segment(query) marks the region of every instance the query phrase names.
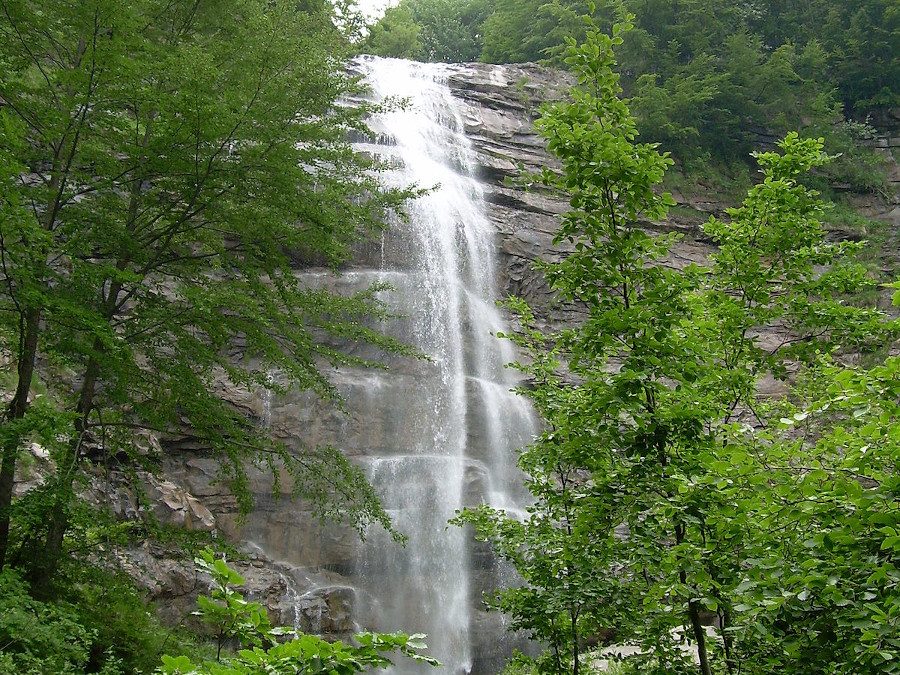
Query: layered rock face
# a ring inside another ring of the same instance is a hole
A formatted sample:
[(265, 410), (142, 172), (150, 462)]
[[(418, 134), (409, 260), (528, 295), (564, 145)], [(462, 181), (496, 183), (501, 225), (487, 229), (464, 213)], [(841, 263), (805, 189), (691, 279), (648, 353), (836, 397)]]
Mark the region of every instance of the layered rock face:
[[(394, 306), (407, 315), (385, 329), (425, 349), (432, 362), (392, 359), (385, 373), (349, 369), (332, 372), (332, 379), (349, 403), (345, 414), (302, 393), (273, 398), (223, 385), (221, 394), (263, 421), (275, 436), (297, 450), (331, 442), (366, 468), (402, 529), (416, 531), (422, 500), (446, 501), (443, 509), (428, 511), (429, 517), (445, 519), (456, 507), (487, 502), (513, 509), (522, 506), (507, 468), (514, 448), (535, 431), (521, 403), (507, 392), (512, 382), (492, 368), (512, 354), (499, 348), (489, 333), (503, 328), (489, 308), (494, 298), (512, 294), (525, 298), (548, 325), (577, 320), (579, 309), (557, 304), (533, 262), (555, 259), (566, 250), (551, 241), (566, 203), (507, 183), (521, 168), (535, 170), (552, 162), (531, 125), (541, 102), (560, 97), (570, 83), (560, 72), (535, 66), (452, 65), (417, 74), (398, 62), (394, 67), (442, 88), (440, 103), (432, 111), (435, 139), (445, 133), (455, 147), (431, 159), (444, 164), (439, 173), (414, 176), (423, 185), (455, 183), (459, 194), (480, 204), (478, 213), (457, 213), (462, 222), (482, 218), (488, 229), (467, 244), (464, 225), (449, 235), (460, 259), (446, 288), (435, 289), (421, 265), (442, 262), (446, 251), (422, 252), (435, 242), (399, 224), (381, 240), (362, 246), (341, 277), (319, 269), (297, 270), (306, 282), (348, 292), (382, 280), (395, 285), (394, 299), (428, 295), (427, 303)], [(373, 532), (365, 545), (351, 528), (317, 523), (303, 503), (273, 496), (271, 478), (264, 470), (250, 472), (257, 506), (247, 520), (239, 520), (235, 501), (216, 480), (217, 466), (186, 438), (167, 442), (165, 478), (151, 483), (156, 517), (180, 526), (214, 531), (250, 554), (240, 566), (252, 595), (265, 602), (278, 622), (342, 639), (358, 629), (445, 631), (431, 640), (459, 652), (443, 672), (495, 673), (512, 645), (502, 642), (502, 626), (481, 610), (480, 594), (507, 578), (487, 549), (450, 530), (445, 544), (412, 540), (409, 545), (432, 548), (394, 555), (381, 534)], [(202, 583), (187, 564), (168, 559), (163, 551), (148, 546), (121, 552), (124, 563), (163, 605), (172, 620), (187, 612)], [(721, 214), (725, 205), (713, 199), (676, 196), (681, 205), (666, 223), (645, 223), (648, 230), (678, 230), (684, 235), (665, 264), (680, 266), (704, 260), (712, 250), (697, 226), (711, 214)], [(426, 323), (453, 320), (463, 326), (453, 345), (422, 333)], [(404, 143), (384, 127), (363, 150), (389, 155)], [(125, 518), (140, 510), (135, 494), (118, 487), (112, 502)], [(899, 226), (896, 205), (867, 205), (871, 213)], [(479, 245), (491, 255), (489, 269), (474, 270)], [(452, 455), (441, 469), (415, 455)], [(446, 586), (429, 595), (421, 590), (430, 584)], [(431, 452), (414, 439), (431, 439)], [(763, 339), (780, 341), (777, 328)], [(451, 210), (459, 206), (450, 199), (443, 208)], [(500, 446), (506, 458), (490, 454)], [(433, 395), (443, 385), (446, 396)], [(456, 481), (451, 490), (444, 479)]]
[[(568, 209), (568, 203), (535, 190), (523, 188), (514, 179), (522, 173), (556, 165), (546, 151), (543, 139), (534, 131), (533, 122), (542, 102), (560, 99), (572, 82), (566, 73), (531, 64), (498, 66), (483, 64), (454, 65), (449, 81), (452, 90), (464, 103), (466, 130), (476, 151), (478, 170), (489, 204), (489, 216), (496, 229), (499, 242), (499, 263), (502, 292), (524, 298), (547, 324), (563, 324), (578, 319), (579, 308), (557, 303), (539, 271), (533, 269), (536, 260), (557, 260), (567, 249), (565, 243), (554, 244), (553, 239), (561, 213)], [(725, 205), (715, 200), (702, 197), (686, 200), (676, 193), (675, 200), (684, 203), (687, 216), (672, 215), (667, 223), (643, 223), (648, 230), (661, 231), (679, 230), (684, 236), (674, 248), (667, 264), (681, 266), (704, 260), (712, 250), (709, 243), (698, 237), (697, 223), (723, 211)]]
[[(489, 214), (498, 234), (499, 248), (500, 285), (503, 292), (525, 298), (547, 322), (565, 322), (578, 316), (577, 308), (567, 307), (555, 302), (540, 274), (533, 269), (535, 260), (555, 260), (566, 250), (565, 245), (554, 245), (552, 241), (560, 215), (569, 205), (537, 192), (506, 183), (520, 174), (520, 169), (533, 170), (553, 164), (542, 139), (534, 132), (533, 123), (541, 103), (560, 99), (572, 82), (566, 73), (532, 64), (510, 65), (464, 64), (452, 66), (449, 84), (454, 94), (463, 102), (467, 133), (475, 149), (480, 177), (489, 203)], [(735, 205), (711, 189), (698, 185), (691, 194), (672, 193), (677, 204), (665, 222), (643, 222), (648, 231), (666, 232), (677, 231), (682, 235), (666, 264), (679, 267), (706, 260), (714, 248), (698, 226), (712, 215), (723, 218), (727, 207)], [(900, 228), (900, 166), (892, 155), (900, 146), (900, 138), (895, 127), (869, 143), (884, 157), (888, 183), (887, 198), (868, 195), (845, 195), (860, 214), (883, 223), (888, 241), (878, 256), (881, 270), (886, 273), (896, 270), (897, 256), (896, 245)], [(858, 239), (866, 234), (834, 227), (832, 237)], [(759, 147), (774, 147), (775, 136), (759, 135)]]
[[(511, 344), (493, 336), (507, 327), (494, 301), (533, 283), (535, 301), (549, 302), (521, 251), (516, 260), (502, 252), (506, 240), (496, 228), (504, 222), (509, 241), (531, 228), (540, 234), (530, 242), (536, 252), (550, 238), (558, 204), (501, 184), (524, 157), (535, 168), (547, 161), (538, 138), (530, 131), (532, 103), (541, 84), (509, 81), (539, 69), (497, 70), (372, 60), (357, 63), (379, 97), (395, 94), (411, 98), (411, 110), (373, 118), (374, 138), (361, 140), (357, 148), (383, 157), (398, 167), (386, 179), (401, 186), (414, 182), (433, 191), (409, 207), (409, 223), (396, 222), (379, 241), (363, 245), (339, 276), (322, 269), (297, 269), (304, 284), (347, 293), (386, 281), (394, 287), (383, 298), (400, 316), (380, 327), (423, 352), (427, 360), (390, 358), (387, 372), (339, 369), (330, 377), (348, 403), (343, 413), (300, 392), (272, 398), (222, 385), (221, 394), (259, 419), (273, 435), (298, 451), (321, 444), (335, 445), (365, 470), (399, 531), (410, 538), (404, 549), (380, 531), (367, 532), (365, 543), (350, 528), (318, 524), (303, 503), (273, 496), (271, 477), (263, 470), (251, 475), (256, 507), (245, 521), (238, 518), (234, 501), (216, 481), (217, 465), (187, 438), (167, 442), (165, 479), (185, 494), (169, 493), (161, 512), (173, 523), (195, 523), (195, 500), (212, 514), (215, 531), (252, 554), (249, 564), (240, 565), (253, 595), (263, 599), (279, 620), (304, 630), (342, 638), (359, 629), (423, 632), (446, 673), (495, 673), (521, 640), (508, 637), (499, 616), (483, 611), (481, 594), (513, 579), (485, 546), (476, 545), (468, 533), (446, 524), (458, 509), (485, 503), (515, 513), (529, 500), (515, 466), (515, 451), (537, 433), (537, 422), (526, 401), (511, 392), (517, 378), (503, 366), (516, 356)], [(128, 565), (174, 613), (188, 604), (195, 588), (185, 567), (148, 549), (128, 553)], [(460, 87), (468, 79), (485, 83), (485, 89)], [(421, 672), (407, 664), (399, 664), (395, 672)]]

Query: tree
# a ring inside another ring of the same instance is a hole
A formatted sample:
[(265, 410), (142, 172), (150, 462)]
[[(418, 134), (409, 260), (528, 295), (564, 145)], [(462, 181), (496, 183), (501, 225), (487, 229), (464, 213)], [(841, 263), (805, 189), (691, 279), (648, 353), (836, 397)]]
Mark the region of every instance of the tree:
[(541, 60), (544, 56), (544, 49), (554, 44), (552, 34), (555, 23), (543, 10), (544, 4), (538, 0), (533, 0), (526, 2), (516, 2), (509, 0), (497, 0), (494, 9), (486, 19), (483, 27), (484, 43), (481, 59), (488, 63), (518, 63)]
[(0, 462), (0, 570), (4, 568), (9, 531), (9, 507), (11, 503), (17, 456), (22, 439), (29, 433), (28, 422), (23, 419), (29, 407), (29, 395), (34, 375), (39, 314), (35, 307), (39, 302), (40, 275), (43, 266), (39, 256), (42, 238), (40, 229), (34, 221), (26, 219), (24, 207), (14, 185), (25, 169), (19, 160), (18, 152), (22, 147), (22, 128), (5, 110), (0, 109), (0, 258), (6, 290), (4, 310), (8, 311), (9, 321), (3, 323), (0, 336), (4, 350), (14, 353), (16, 369), (13, 396), (3, 412), (2, 443), (2, 458)]
[[(517, 366), (532, 377), (526, 392), (546, 420), (546, 430), (521, 458), (536, 500), (521, 524), (487, 507), (464, 512), (458, 520), (469, 523), (521, 572), (527, 586), (502, 592), (495, 605), (512, 614), (514, 624), (549, 642), (553, 653), (539, 662), (543, 672), (580, 672), (580, 642), (587, 634), (614, 631), (616, 642), (640, 647), (628, 660), (647, 673), (694, 672), (694, 653), (701, 673), (749, 671), (753, 642), (743, 640), (747, 627), (741, 573), (772, 547), (780, 534), (754, 528), (751, 515), (759, 504), (775, 505), (765, 458), (748, 445), (731, 442), (737, 429), (752, 435), (747, 418), (763, 414), (756, 383), (765, 376), (786, 381), (793, 371), (814, 368), (821, 355), (868, 348), (886, 336), (880, 313), (843, 302), (845, 297), (873, 284), (849, 257), (860, 244), (826, 242), (820, 219), (825, 207), (817, 193), (801, 184), (803, 174), (828, 161), (820, 140), (788, 134), (777, 151), (756, 155), (764, 176), (726, 223), (712, 218), (704, 230), (719, 246), (708, 268), (667, 265), (676, 234), (650, 235), (643, 223), (664, 219), (671, 198), (654, 190), (671, 161), (652, 144), (636, 143), (636, 123), (621, 98), (613, 51), (630, 27), (627, 15), (608, 34), (590, 26), (584, 44), (569, 43), (567, 62), (578, 79), (568, 101), (545, 106), (537, 125), (562, 169), (542, 171), (539, 182), (569, 197), (570, 205), (554, 241), (571, 249), (560, 262), (544, 265), (547, 279), (562, 300), (581, 304), (588, 314), (582, 323), (557, 333), (537, 332), (528, 309), (514, 302), (524, 328), (513, 337), (529, 358)], [(781, 343), (768, 346), (762, 337), (774, 325), (785, 334)], [(537, 541), (552, 542), (543, 551)]]
[[(845, 419), (846, 382), (860, 380), (870, 382), (874, 416), (860, 410), (861, 428), (883, 449), (886, 462), (897, 452), (892, 445), (890, 392), (875, 386), (896, 367), (889, 361), (862, 375), (841, 362), (849, 353), (870, 353), (896, 336), (897, 323), (851, 301), (855, 293), (874, 284), (852, 257), (861, 244), (827, 241), (821, 222), (825, 207), (818, 194), (801, 183), (805, 173), (828, 162), (821, 139), (802, 139), (790, 133), (780, 144), (782, 152), (757, 155), (764, 177), (726, 223), (713, 219), (704, 228), (718, 245), (704, 297), (704, 315), (715, 338), (706, 340), (708, 354), (713, 355), (714, 384), (728, 413), (715, 428), (718, 450), (705, 458), (706, 476), (696, 481), (699, 489), (715, 490), (717, 509), (706, 511), (704, 551), (720, 621), (728, 671), (763, 673), (788, 668), (801, 672), (839, 672), (869, 662), (873, 667), (891, 658), (878, 655), (865, 631), (843, 631), (837, 647), (830, 626), (842, 624), (840, 607), (850, 603), (839, 591), (834, 594), (835, 612), (795, 614), (799, 635), (782, 623), (792, 608), (817, 592), (823, 568), (830, 583), (850, 588), (878, 568), (877, 557), (866, 558), (874, 543), (862, 537), (851, 562), (840, 552), (823, 565), (812, 543), (822, 532), (830, 550), (829, 530), (849, 535), (864, 507), (883, 498), (875, 488), (891, 470), (878, 462), (861, 466), (842, 443), (852, 437), (855, 423)], [(767, 376), (785, 380), (790, 396), (772, 399), (756, 391), (760, 379)], [(870, 627), (891, 632), (891, 621), (871, 602)], [(762, 332), (776, 325), (783, 333), (782, 341), (764, 348)], [(823, 412), (835, 407), (836, 418), (809, 419), (818, 405)], [(897, 598), (889, 591), (884, 599), (890, 607)], [(795, 423), (802, 425), (804, 433), (796, 434)]]
[(481, 27), (493, 5), (491, 0), (410, 0), (410, 6), (416, 20), (422, 27), (422, 38), (425, 58), (430, 61), (457, 63), (477, 61), (481, 53), (483, 40)]
[(78, 622), (78, 618), (70, 607), (44, 605), (29, 597), (27, 585), (13, 571), (8, 570), (0, 575), (0, 602), (3, 606), (3, 611), (0, 615), (0, 634), (3, 640), (3, 649), (0, 653), (0, 669), (12, 673), (61, 673), (65, 674), (83, 672), (88, 662), (92, 635)]
[(863, 0), (853, 3), (843, 3), (832, 0), (815, 0), (805, 3), (787, 3), (782, 0), (764, 0), (748, 18), (753, 30), (764, 36), (768, 45), (775, 47), (790, 41), (799, 46), (815, 41), (821, 45), (827, 54), (829, 78), (840, 92), (844, 105), (858, 120), (867, 114), (896, 105), (900, 84), (896, 38), (900, 17), (896, 5), (888, 0)]
[(363, 47), (364, 51), (384, 56), (435, 62), (461, 63), (478, 60), (482, 50), (482, 41), (481, 27), (492, 7), (491, 0), (405, 0), (396, 6), (388, 9), (384, 15), (370, 30)]
[(734, 493), (747, 505), (745, 542), (756, 542), (753, 564), (741, 566), (733, 595), (738, 610), (739, 659), (744, 672), (763, 673), (784, 670), (800, 673), (898, 672), (898, 626), (900, 621), (897, 556), (900, 526), (896, 505), (900, 438), (898, 434), (900, 360), (895, 355), (869, 369), (844, 366), (827, 359), (800, 380), (789, 400), (778, 401), (771, 409), (771, 422), (753, 434), (736, 428), (729, 444), (764, 456), (769, 499), (753, 498), (748, 484), (735, 483)]
[(403, 58), (414, 60), (423, 60), (424, 52), (421, 40), (422, 28), (415, 20), (408, 6), (402, 4), (387, 9), (382, 17), (370, 28), (362, 47), (364, 51), (383, 57)]
[[(877, 191), (884, 183), (875, 154), (845, 142), (837, 126), (845, 111), (860, 120), (872, 112), (881, 119), (896, 99), (898, 73), (896, 49), (891, 49), (899, 16), (887, 0), (848, 3), (834, 0), (788, 3), (778, 0), (739, 3), (734, 0), (626, 0), (625, 5), (635, 16), (635, 26), (619, 50), (624, 89), (632, 99), (632, 108), (645, 139), (663, 143), (689, 172), (706, 158), (718, 162), (744, 161), (761, 131), (778, 137), (795, 128), (826, 137), (828, 152), (843, 155), (832, 171), (836, 182), (849, 183), (859, 191)], [(406, 0), (373, 28), (369, 49), (378, 54), (435, 61), (479, 60), (497, 64), (537, 61), (561, 67), (567, 38), (584, 39), (583, 15), (590, 14), (598, 24), (608, 28), (616, 1), (589, 3), (579, 0), (527, 1), (497, 0), (487, 3), (466, 1)], [(870, 166), (852, 170), (860, 162)]]
[(610, 499), (590, 478), (588, 455), (593, 451), (583, 432), (592, 422), (584, 390), (568, 386), (558, 372), (564, 355), (562, 345), (536, 328), (534, 315), (524, 302), (512, 299), (507, 303), (522, 323), (521, 331), (509, 336), (528, 359), (514, 365), (529, 376), (530, 387), (520, 392), (530, 397), (542, 419), (545, 430), (535, 444), (522, 450), (518, 461), (526, 476), (526, 485), (535, 499), (523, 522), (485, 505), (465, 510), (452, 522), (472, 525), (477, 538), (490, 542), (499, 556), (513, 566), (524, 584), (500, 591), (484, 599), (488, 607), (510, 616), (509, 631), (526, 631), (534, 639), (548, 648), (534, 663), (540, 673), (590, 672), (586, 644), (595, 644), (598, 634), (610, 635), (618, 617), (641, 611), (632, 599), (619, 592), (620, 580), (608, 571), (616, 569), (617, 541), (610, 533), (619, 524), (610, 518)]
[[(436, 660), (419, 653), (426, 646), (421, 641), (422, 635), (360, 633), (355, 636), (358, 645), (349, 645), (338, 641), (330, 642), (313, 635), (298, 633), (292, 629), (272, 627), (265, 610), (259, 603), (247, 601), (234, 587), (244, 584), (243, 578), (221, 558), (217, 558), (208, 548), (194, 562), (213, 578), (212, 594), (199, 597), (197, 614), (217, 632), (218, 648), (216, 662), (195, 665), (188, 656), (173, 657), (167, 655), (162, 657), (161, 675), (256, 675), (346, 675), (367, 670), (391, 666), (392, 662), (387, 655), (394, 651), (407, 658), (433, 666), (441, 665)], [(233, 639), (241, 647), (235, 656), (223, 659), (223, 646)], [(284, 636), (292, 636), (285, 642)]]
[[(292, 450), (271, 441), (252, 419), (214, 394), (216, 381), (228, 380), (240, 387), (311, 390), (339, 405), (341, 400), (320, 369), (323, 364), (369, 364), (334, 347), (335, 340), (364, 341), (389, 351), (410, 351), (368, 327), (367, 320), (387, 316), (373, 289), (346, 298), (304, 287), (292, 269), (295, 261), (338, 266), (354, 240), (381, 226), (386, 211), (399, 207), (411, 192), (382, 189), (377, 179), (378, 164), (351, 151), (347, 131), (363, 129), (367, 108), (339, 105), (358, 85), (341, 70), (342, 42), (323, 7), (300, 12), (293, 3), (258, 0), (175, 8), (156, 0), (34, 3), (26, 0), (5, 0), (3, 6), (0, 96), (26, 134), (12, 202), (29, 208), (3, 234), (4, 302), (16, 307), (18, 319), (4, 334), (20, 335), (26, 351), (17, 353), (18, 389), (29, 391), (38, 356), (47, 382), (55, 380), (56, 433), (47, 435), (57, 472), (22, 502), (44, 512), (36, 526), (18, 533), (19, 555), (28, 562), (38, 589), (49, 584), (59, 564), (82, 463), (124, 455), (140, 462), (132, 440), (135, 428), (167, 432), (187, 430), (220, 457), (223, 475), (245, 509), (250, 507), (243, 462), (253, 459), (290, 475), (294, 489), (324, 517), (344, 517), (360, 529), (373, 520), (389, 527), (388, 519), (361, 473), (333, 448)], [(4, 424), (4, 439), (15, 455), (25, 437)], [(277, 386), (269, 375), (275, 369), (282, 375)], [(8, 519), (9, 503), (0, 506)]]
[[(563, 166), (560, 174), (546, 168), (539, 177), (542, 184), (568, 195), (572, 209), (565, 214), (555, 242), (571, 242), (575, 249), (561, 263), (545, 266), (548, 281), (565, 301), (584, 303), (591, 315), (581, 327), (546, 337), (532, 330), (529, 312), (519, 312), (528, 330), (514, 338), (530, 359), (521, 369), (533, 376), (533, 389), (528, 392), (548, 422), (547, 429), (523, 457), (522, 465), (537, 499), (524, 523), (516, 525), (488, 507), (462, 513), (459, 521), (474, 523), (477, 536), (493, 541), (500, 553), (521, 569), (530, 587), (502, 592), (500, 605), (515, 609), (514, 623), (545, 639), (556, 633), (547, 672), (580, 672), (585, 665), (578, 645), (591, 631), (616, 626), (626, 607), (636, 607), (636, 595), (612, 590), (629, 564), (614, 529), (623, 522), (633, 523), (626, 511), (638, 495), (660, 489), (649, 482), (658, 480), (647, 464), (667, 464), (666, 440), (656, 416), (661, 397), (668, 393), (664, 382), (689, 378), (693, 353), (676, 331), (686, 310), (684, 297), (692, 278), (650, 263), (664, 256), (673, 237), (653, 238), (638, 226), (638, 217), (662, 219), (672, 198), (653, 192), (671, 161), (652, 145), (635, 143), (636, 125), (620, 95), (613, 52), (631, 26), (626, 14), (609, 35), (590, 25), (583, 44), (570, 43), (565, 60), (579, 81), (568, 101), (545, 106), (536, 125)], [(540, 356), (547, 350), (565, 358), (578, 386), (555, 374), (555, 359)], [(621, 486), (633, 469), (640, 483), (633, 492)], [(547, 550), (528, 544), (536, 538), (555, 542)], [(679, 536), (683, 525), (670, 523), (668, 537)], [(526, 602), (522, 599), (533, 594), (553, 601)], [(607, 366), (616, 358), (617, 372), (611, 376)], [(699, 609), (689, 602), (688, 613), (695, 616)]]

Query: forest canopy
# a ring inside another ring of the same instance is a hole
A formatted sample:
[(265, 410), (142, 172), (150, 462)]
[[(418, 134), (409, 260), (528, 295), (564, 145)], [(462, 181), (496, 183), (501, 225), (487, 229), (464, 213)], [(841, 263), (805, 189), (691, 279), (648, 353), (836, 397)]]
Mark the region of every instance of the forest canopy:
[[(812, 135), (827, 135), (831, 152), (848, 152), (859, 129), (841, 123), (844, 117), (862, 122), (883, 116), (900, 101), (900, 7), (890, 0), (814, 0), (798, 3), (775, 0), (626, 0), (624, 5), (635, 17), (635, 27), (625, 38), (619, 53), (623, 90), (630, 99), (641, 133), (649, 140), (663, 143), (679, 159), (695, 162), (698, 154), (721, 159), (744, 158), (752, 148), (752, 133), (763, 129), (779, 136), (792, 129), (808, 128)], [(558, 0), (402, 0), (372, 28), (362, 48), (374, 54), (443, 62), (476, 61), (491, 63), (545, 62), (565, 66), (562, 57), (568, 39), (581, 39), (587, 29), (582, 17), (587, 14), (609, 29), (615, 3)], [(861, 168), (851, 179), (864, 187), (867, 168)]]

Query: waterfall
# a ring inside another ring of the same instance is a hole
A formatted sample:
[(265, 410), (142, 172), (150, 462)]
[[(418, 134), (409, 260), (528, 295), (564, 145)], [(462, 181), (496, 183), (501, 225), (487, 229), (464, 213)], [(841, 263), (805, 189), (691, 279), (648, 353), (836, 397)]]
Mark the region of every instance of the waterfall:
[[(408, 99), (406, 107), (379, 113), (369, 122), (375, 136), (356, 147), (392, 161), (387, 181), (397, 186), (413, 184), (433, 190), (410, 205), (408, 221), (395, 223), (379, 246), (374, 267), (350, 273), (361, 281), (384, 281), (395, 287), (384, 298), (404, 318), (385, 326), (420, 349), (430, 360), (396, 368), (389, 376), (374, 375), (364, 395), (369, 399), (357, 423), (372, 426), (371, 445), (360, 460), (398, 529), (409, 538), (402, 548), (381, 532), (372, 532), (358, 548), (352, 573), (358, 590), (354, 619), (364, 629), (426, 633), (430, 653), (442, 661), (444, 674), (496, 672), (507, 648), (500, 624), (481, 610), (481, 592), (495, 585), (503, 574), (484, 547), (477, 547), (464, 530), (446, 524), (459, 508), (483, 503), (520, 513), (528, 499), (515, 465), (515, 449), (529, 442), (536, 432), (536, 421), (526, 401), (509, 391), (516, 383), (515, 373), (503, 367), (516, 356), (512, 344), (493, 335), (505, 327), (497, 306), (496, 257), (493, 228), (487, 216), (485, 196), (474, 172), (474, 151), (465, 134), (460, 102), (452, 95), (446, 81), (450, 66), (366, 57), (356, 62), (377, 100), (391, 95)], [(398, 664), (393, 673), (428, 672), (412, 664)]]

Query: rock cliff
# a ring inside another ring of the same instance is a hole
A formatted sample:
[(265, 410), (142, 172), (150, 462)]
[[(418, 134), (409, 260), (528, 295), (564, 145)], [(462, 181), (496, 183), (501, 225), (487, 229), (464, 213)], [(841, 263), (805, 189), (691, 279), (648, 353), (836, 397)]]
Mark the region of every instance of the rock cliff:
[[(449, 83), (455, 95), (465, 102), (467, 131), (476, 149), (479, 160), (479, 174), (487, 191), (491, 217), (498, 233), (504, 291), (527, 299), (549, 321), (566, 321), (576, 309), (555, 303), (540, 275), (532, 268), (536, 259), (552, 260), (566, 249), (552, 243), (558, 216), (568, 205), (540, 193), (506, 184), (518, 174), (519, 169), (536, 170), (551, 162), (541, 138), (535, 133), (532, 123), (541, 103), (560, 98), (571, 83), (566, 73), (530, 64), (498, 66), (485, 64), (467, 64), (452, 67)], [(683, 237), (674, 248), (669, 264), (679, 267), (706, 259), (713, 249), (698, 227), (712, 215), (723, 216), (726, 208), (733, 205), (723, 196), (699, 182), (688, 194), (672, 191), (677, 205), (664, 223), (644, 222), (646, 229), (657, 231), (678, 231)], [(889, 183), (888, 196), (847, 195), (860, 214), (885, 224), (887, 232), (885, 250), (880, 254), (882, 271), (896, 270), (896, 244), (900, 235), (900, 167), (893, 155), (900, 151), (900, 139), (887, 133), (869, 143), (885, 158)], [(861, 238), (861, 232), (837, 225), (832, 232), (836, 238)], [(760, 147), (772, 146), (776, 138), (760, 134)]]
[[(273, 494), (271, 478), (265, 470), (250, 471), (257, 506), (247, 519), (239, 519), (236, 502), (217, 480), (217, 465), (188, 437), (152, 439), (166, 448), (162, 477), (145, 476), (145, 488), (140, 495), (118, 474), (99, 473), (90, 490), (96, 500), (108, 503), (123, 518), (137, 518), (149, 512), (161, 522), (182, 528), (212, 532), (245, 552), (247, 559), (238, 564), (254, 597), (265, 602), (278, 622), (330, 636), (345, 637), (357, 628), (352, 611), (358, 590), (349, 581), (358, 534), (345, 527), (318, 525), (303, 504)], [(496, 230), (500, 292), (524, 297), (547, 323), (567, 322), (577, 316), (578, 309), (557, 304), (539, 273), (533, 269), (536, 259), (552, 260), (566, 250), (552, 242), (559, 216), (567, 205), (544, 194), (511, 185), (520, 168), (535, 170), (552, 162), (531, 125), (541, 102), (559, 97), (569, 84), (565, 74), (533, 65), (501, 66), (472, 64), (447, 67), (449, 87), (462, 104), (464, 126), (477, 158), (476, 174), (489, 204), (488, 215)], [(402, 411), (384, 410), (385, 401), (370, 393), (381, 385), (372, 373), (348, 370), (333, 375), (339, 391), (357, 402), (346, 415), (316, 402), (311, 396), (296, 394), (273, 399), (222, 383), (220, 394), (267, 424), (274, 434), (301, 452), (303, 447), (339, 437), (342, 449), (353, 458), (384, 442), (384, 419), (400, 425), (413, 418)], [(174, 558), (163, 546), (148, 544), (112, 552), (173, 621), (181, 620), (190, 610), (195, 594), (205, 585), (188, 562)], [(683, 235), (667, 263), (675, 266), (703, 260), (712, 250), (697, 226), (711, 214), (722, 214), (725, 204), (700, 192), (692, 196), (675, 195), (681, 205), (666, 223), (645, 223), (652, 230), (678, 229)], [(312, 284), (325, 283), (348, 290), (367, 281), (359, 271), (368, 267), (379, 246), (361, 247), (346, 276), (336, 280), (326, 270), (310, 269), (297, 270)], [(886, 220), (895, 231), (900, 227), (900, 209), (897, 204), (867, 200), (860, 204), (872, 216)], [(414, 388), (419, 365), (405, 361), (393, 361), (389, 373)], [(474, 464), (469, 479), (474, 485), (480, 478)]]

